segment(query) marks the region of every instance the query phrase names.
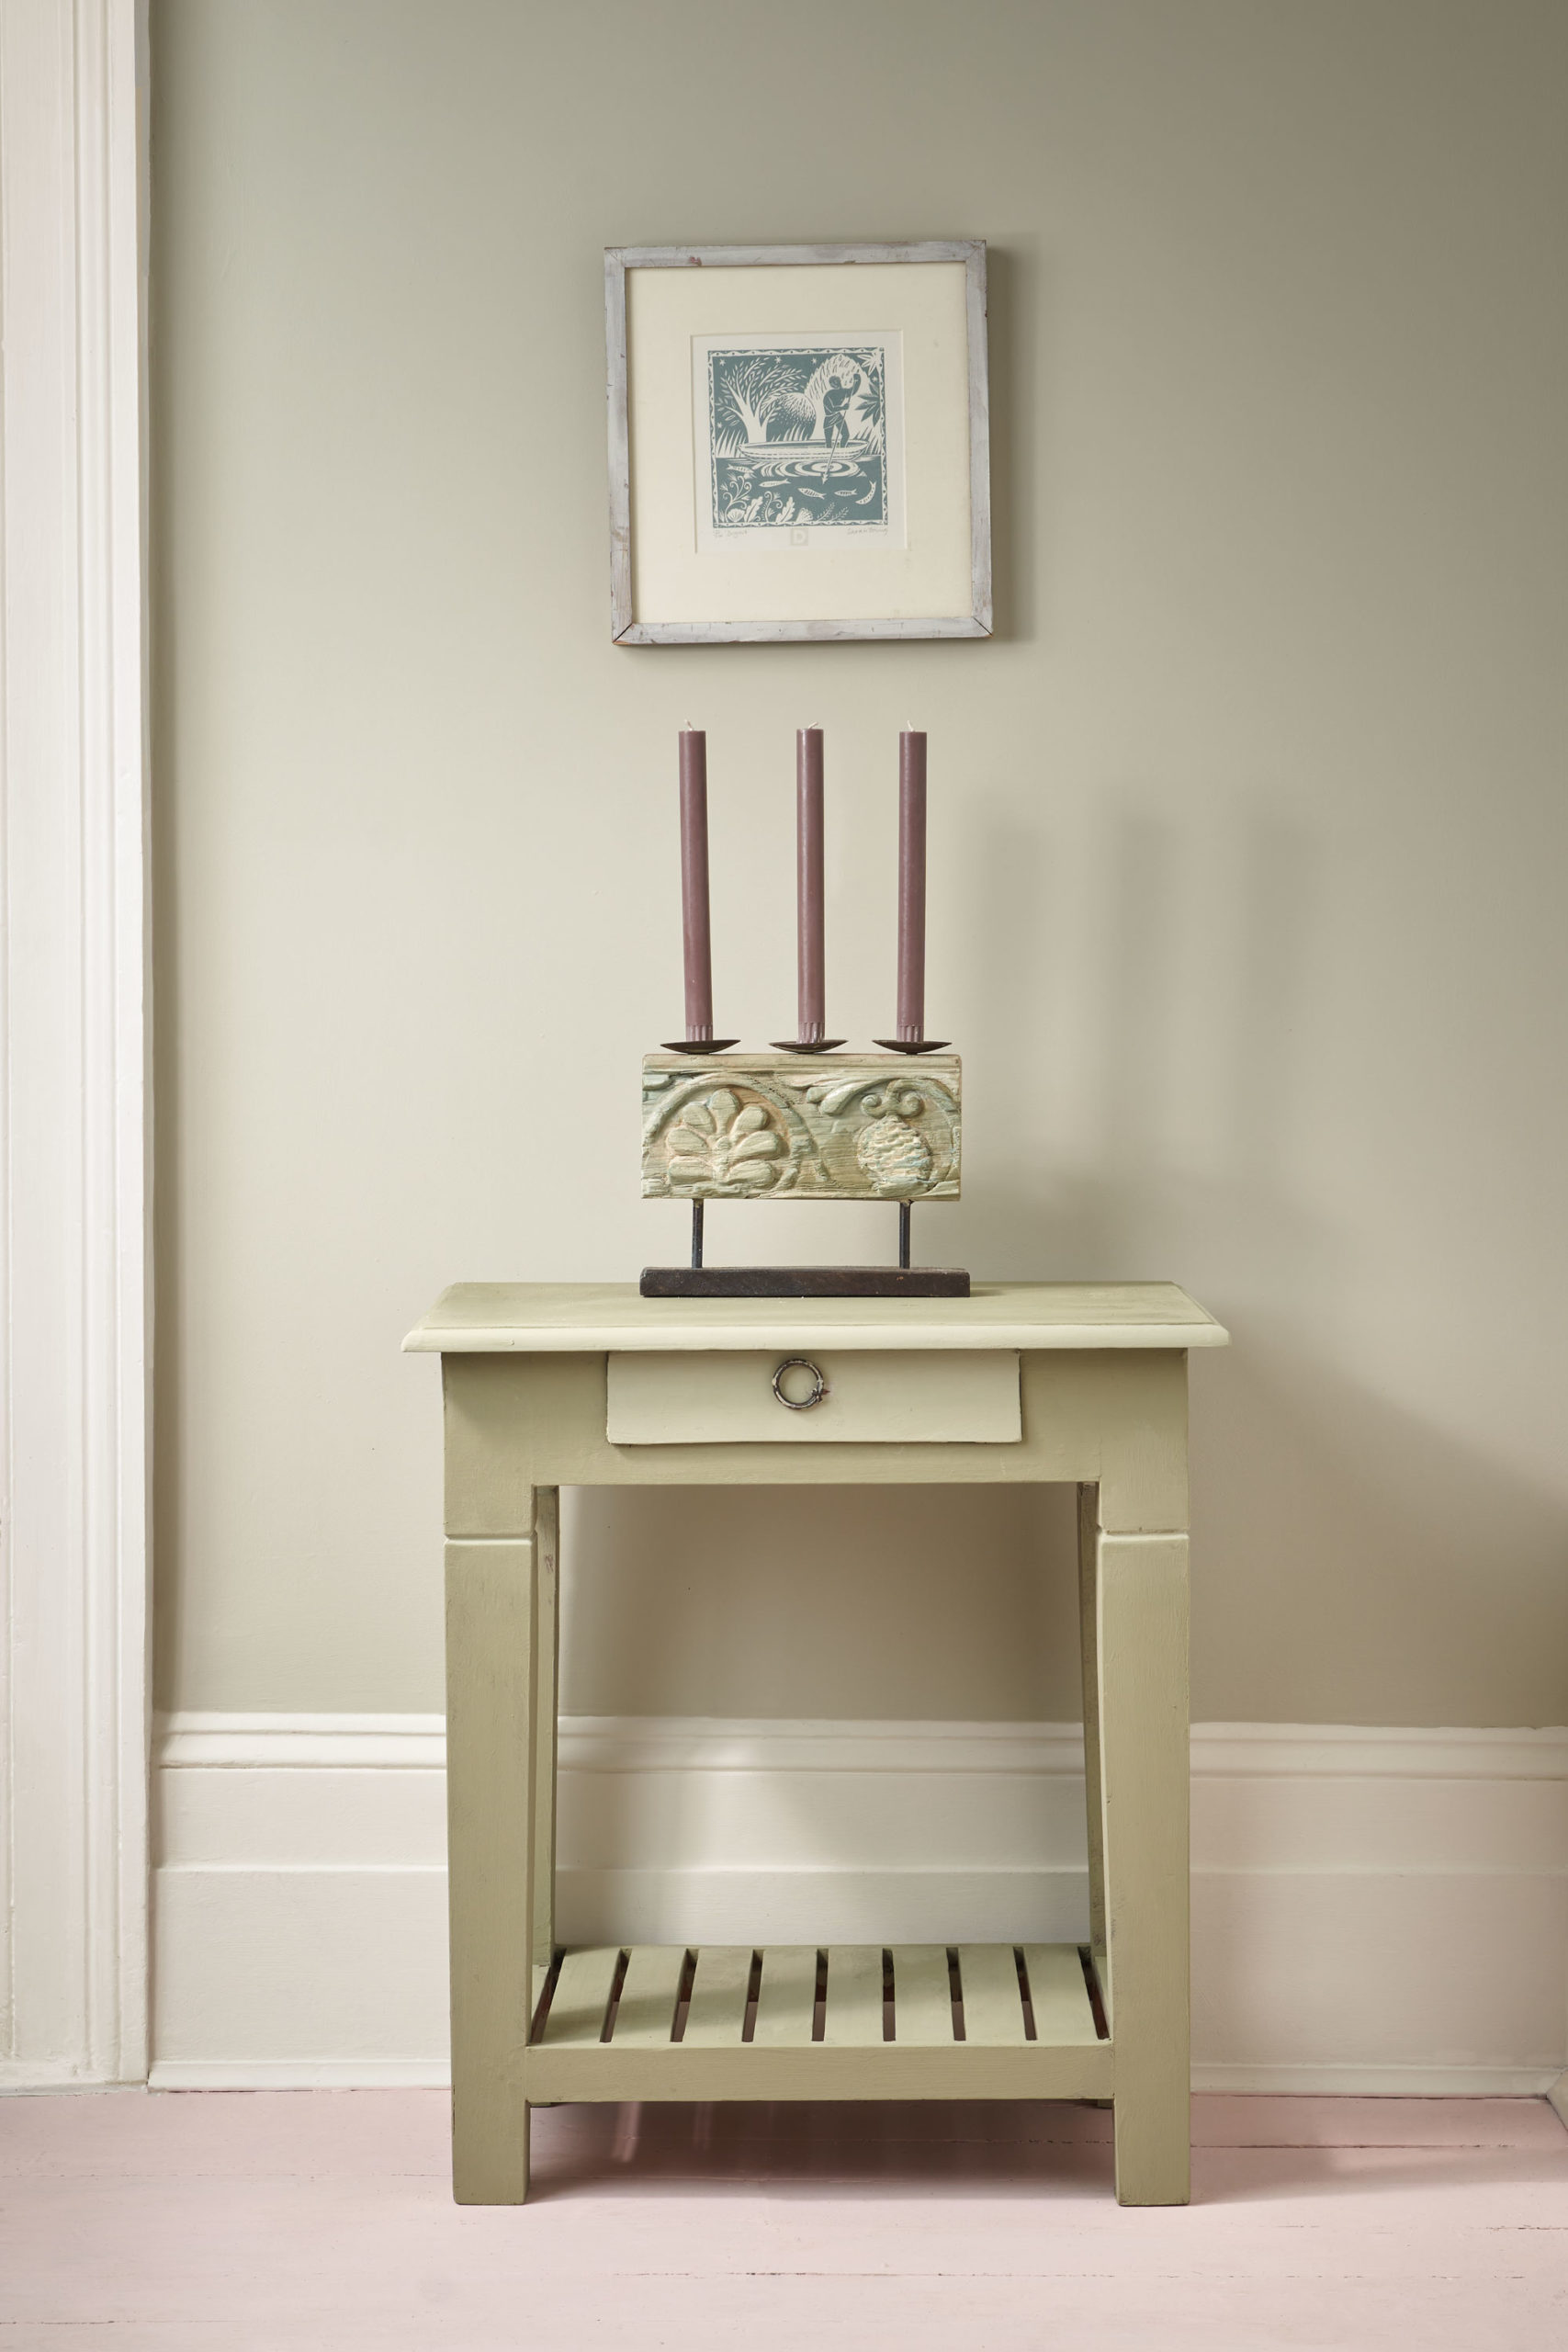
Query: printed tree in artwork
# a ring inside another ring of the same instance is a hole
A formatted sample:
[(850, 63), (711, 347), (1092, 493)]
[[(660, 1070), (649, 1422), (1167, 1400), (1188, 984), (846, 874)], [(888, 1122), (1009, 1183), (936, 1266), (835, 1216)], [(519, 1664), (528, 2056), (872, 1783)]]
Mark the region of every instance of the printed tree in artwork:
[(885, 417), (882, 394), (881, 370), (879, 366), (874, 374), (862, 367), (856, 400), (858, 413), (856, 437), (863, 445), (880, 453), (885, 447)]
[(783, 394), (796, 390), (795, 377), (778, 358), (764, 353), (752, 357), (742, 368), (723, 369), (717, 385), (713, 424), (716, 447), (729, 449), (745, 444), (761, 445), (767, 439), (767, 419)]

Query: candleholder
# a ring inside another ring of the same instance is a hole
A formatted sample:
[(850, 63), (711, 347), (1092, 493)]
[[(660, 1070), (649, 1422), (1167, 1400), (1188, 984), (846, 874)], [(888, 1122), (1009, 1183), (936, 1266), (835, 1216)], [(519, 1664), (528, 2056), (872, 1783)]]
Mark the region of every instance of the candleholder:
[[(736, 1041), (714, 1039), (709, 916), (705, 733), (688, 727), (679, 737), (685, 1036), (645, 1059), (643, 1073), (643, 1197), (687, 1198), (693, 1209), (690, 1265), (643, 1270), (640, 1285), (644, 1296), (735, 1297), (969, 1296), (970, 1278), (963, 1269), (916, 1269), (911, 1262), (912, 1202), (958, 1196), (961, 1064), (923, 1034), (926, 856), (926, 735), (907, 728), (900, 736), (899, 914), (897, 1038), (880, 1041), (884, 1057), (841, 1053), (847, 1041), (825, 1036), (823, 733), (813, 726), (796, 733), (797, 1035), (774, 1042), (772, 1055), (733, 1055)], [(886, 1199), (899, 1208), (897, 1267), (709, 1267), (704, 1263), (704, 1214), (708, 1198)]]
[[(867, 1053), (850, 1054), (820, 1072), (801, 1068), (798, 1040), (773, 1051), (694, 1058), (689, 1046), (648, 1055), (643, 1065), (642, 1190), (644, 1198), (685, 1198), (694, 1209), (691, 1265), (643, 1270), (642, 1295), (692, 1297), (968, 1296), (971, 1280), (964, 1270), (911, 1266), (911, 1212), (914, 1202), (959, 1197), (961, 1149), (961, 1063), (956, 1056), (934, 1057), (916, 1073), (903, 1061)], [(703, 1213), (709, 1199), (884, 1200), (899, 1209), (898, 1262), (896, 1266), (714, 1267), (704, 1263)]]

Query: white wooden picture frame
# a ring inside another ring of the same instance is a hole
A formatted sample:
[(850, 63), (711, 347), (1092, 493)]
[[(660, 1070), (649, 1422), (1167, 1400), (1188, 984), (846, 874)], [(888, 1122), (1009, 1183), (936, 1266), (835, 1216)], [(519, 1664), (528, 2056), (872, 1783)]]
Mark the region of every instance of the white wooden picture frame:
[(977, 241), (872, 245), (616, 248), (605, 253), (613, 639), (627, 645), (988, 637), (992, 627), (985, 243)]

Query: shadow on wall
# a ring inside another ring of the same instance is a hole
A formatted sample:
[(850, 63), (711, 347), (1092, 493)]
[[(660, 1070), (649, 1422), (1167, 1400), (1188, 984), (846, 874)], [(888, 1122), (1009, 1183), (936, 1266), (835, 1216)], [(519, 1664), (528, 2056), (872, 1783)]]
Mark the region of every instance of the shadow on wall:
[[(1202, 838), (1146, 809), (1123, 806), (1091, 855), (994, 810), (966, 882), (972, 989), (959, 1012), (969, 1109), (964, 1200), (916, 1219), (917, 1255), (1020, 1280), (1174, 1275), (1233, 1328), (1234, 1349), (1193, 1359), (1194, 1713), (1200, 1720), (1555, 1723), (1568, 1719), (1568, 1520), (1561, 1499), (1348, 1374), (1335, 1355), (1355, 1325), (1357, 1272), (1337, 1232), (1305, 1204), (1297, 1170), (1316, 1121), (1352, 1117), (1340, 1080), (1323, 859), (1312, 836), (1280, 814), (1224, 805)], [(1078, 1705), (1073, 1532), (1065, 1492), (973, 1488), (579, 1497), (566, 1705), (588, 1713), (1073, 1719)]]
[[(1561, 1497), (1347, 1374), (1332, 1355), (1334, 1333), (1353, 1320), (1355, 1275), (1335, 1230), (1305, 1207), (1292, 1181), (1291, 1128), (1309, 1114), (1310, 1075), (1303, 1067), (1321, 967), (1323, 857), (1308, 834), (1276, 813), (1226, 815), (1223, 831), (1235, 844), (1227, 904), (1194, 907), (1187, 883), (1193, 861), (1175, 825), (1144, 811), (1122, 810), (1092, 885), (1089, 923), (1100, 948), (1072, 967), (1051, 952), (1053, 924), (1085, 943), (1064, 902), (1062, 871), (1044, 836), (1002, 820), (989, 836), (976, 1035), (1023, 1032), (1006, 1061), (969, 1054), (970, 1127), (1010, 1132), (1016, 1113), (1030, 1167), (987, 1145), (972, 1150), (953, 1250), (978, 1273), (1043, 1281), (1176, 1275), (1233, 1328), (1233, 1350), (1193, 1359), (1194, 1713), (1198, 1719), (1559, 1724), (1568, 1719), (1568, 1514)], [(1195, 974), (1192, 932), (1219, 919), (1231, 926), (1226, 948)], [(1044, 1074), (1043, 1101), (1021, 1104), (1005, 1092), (1020, 1067)], [(1051, 1030), (1065, 1004), (1077, 1036)]]
[(1193, 1713), (1197, 1718), (1545, 1725), (1568, 1722), (1568, 1516), (1560, 1497), (1345, 1376), (1281, 1321), (1197, 1370), (1192, 1449), (1195, 1521)]
[(1001, 243), (992, 239), (987, 247), (987, 344), (991, 476), (993, 484), (1007, 484), (1009, 494), (992, 501), (993, 635), (998, 640), (1028, 641), (1036, 634), (1037, 583), (1034, 575), (1035, 550), (1041, 544), (1042, 519), (1036, 513), (1035, 469), (1045, 387), (1038, 368), (1040, 282), (1038, 239), (1010, 232)]
[[(1228, 899), (1226, 952), (1195, 972), (1192, 938), (1215, 910), (1194, 906), (1187, 883), (1190, 847), (1170, 822), (1129, 809), (1120, 815), (1077, 905), (1068, 908), (1063, 876), (1082, 860), (1081, 847), (1058, 859), (1046, 837), (1003, 817), (995, 823), (976, 894), (984, 917), (973, 920), (978, 980), (966, 1058), (970, 1122), (964, 1203), (953, 1215), (953, 1244), (991, 1278), (1083, 1280), (1158, 1273), (1201, 1257), (1236, 1295), (1313, 1298), (1326, 1306), (1339, 1277), (1330, 1234), (1292, 1196), (1285, 1136), (1290, 1107), (1302, 1090), (1297, 1069), (1320, 860), (1315, 843), (1280, 818), (1224, 824), (1241, 852)], [(1140, 1261), (1152, 1244), (1160, 1262)]]

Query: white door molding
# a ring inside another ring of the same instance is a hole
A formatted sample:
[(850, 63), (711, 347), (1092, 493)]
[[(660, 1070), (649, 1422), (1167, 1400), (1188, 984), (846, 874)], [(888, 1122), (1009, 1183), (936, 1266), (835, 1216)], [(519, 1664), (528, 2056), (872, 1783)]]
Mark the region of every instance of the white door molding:
[(139, 0), (6, 0), (0, 10), (0, 1273), (6, 1340), (0, 1360), (0, 2082), (27, 2086), (145, 2079), (147, 2058), (148, 1438), (149, 1335), (144, 510), (143, 20)]

